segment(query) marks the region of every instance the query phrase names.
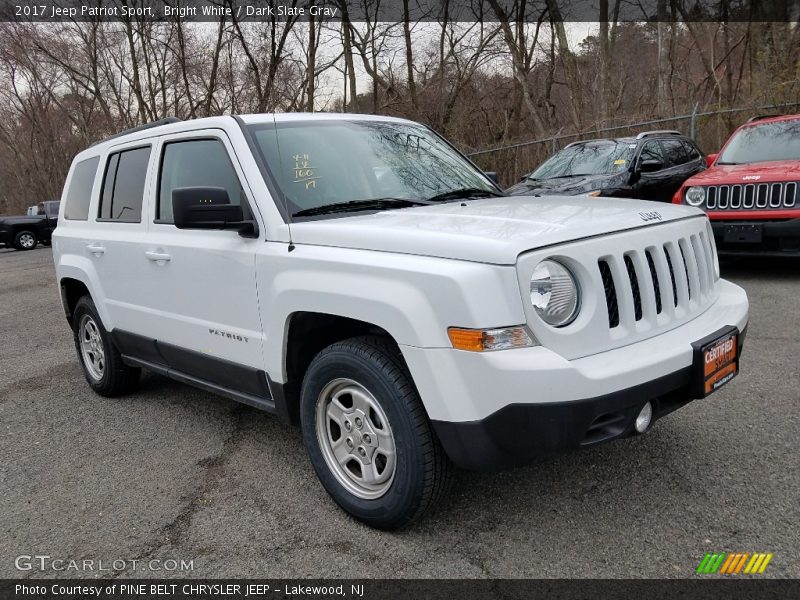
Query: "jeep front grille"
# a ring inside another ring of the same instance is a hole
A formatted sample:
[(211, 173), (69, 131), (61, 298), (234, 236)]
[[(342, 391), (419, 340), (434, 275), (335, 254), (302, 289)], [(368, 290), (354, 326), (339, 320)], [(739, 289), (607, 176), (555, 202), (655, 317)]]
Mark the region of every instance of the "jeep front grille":
[(579, 315), (571, 324), (558, 328), (548, 326), (540, 317), (530, 302), (524, 303), (527, 323), (538, 342), (568, 360), (578, 359), (642, 341), (682, 326), (710, 308), (718, 298), (720, 290), (715, 267), (716, 255), (712, 230), (707, 217), (686, 211), (688, 216), (668, 221), (571, 241), (558, 245), (536, 249), (519, 256), (517, 264), (517, 276), (522, 290), (528, 287), (536, 266), (544, 259), (557, 260), (570, 267), (578, 282), (581, 298)]
[(714, 287), (714, 252), (707, 231), (698, 231), (687, 236), (644, 248), (624, 251), (617, 255), (601, 257), (597, 262), (604, 288), (609, 328), (613, 329), (623, 325), (634, 329), (639, 322), (648, 321), (654, 324), (670, 319), (678, 312), (687, 312), (710, 296)]
[(779, 182), (775, 183), (757, 183), (709, 186), (705, 187), (706, 195), (703, 207), (709, 210), (737, 210), (760, 209), (775, 209), (800, 207), (800, 200), (798, 196), (799, 182)]

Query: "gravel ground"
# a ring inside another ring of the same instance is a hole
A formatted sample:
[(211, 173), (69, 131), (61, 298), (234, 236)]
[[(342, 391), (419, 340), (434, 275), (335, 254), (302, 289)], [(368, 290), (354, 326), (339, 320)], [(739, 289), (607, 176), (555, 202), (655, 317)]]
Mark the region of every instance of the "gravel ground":
[[(140, 391), (126, 398), (107, 400), (93, 394), (84, 382), (58, 298), (50, 249), (25, 252), (0, 249), (0, 485), (0, 577), (100, 576), (289, 577), (690, 577), (706, 550), (774, 552), (767, 577), (800, 577), (800, 462), (796, 451), (800, 420), (800, 262), (768, 259), (723, 264), (723, 275), (748, 289), (752, 316), (739, 378), (707, 400), (695, 402), (658, 423), (648, 435), (566, 455), (529, 467), (493, 475), (458, 473), (453, 490), (436, 513), (399, 534), (374, 531), (350, 519), (333, 504), (315, 478), (297, 430), (283, 426), (274, 417), (154, 375), (145, 375)], [(61, 559), (126, 560), (126, 568), (118, 571), (15, 570), (16, 556), (41, 554)], [(142, 571), (153, 558), (167, 570), (170, 559), (193, 561), (192, 572)]]

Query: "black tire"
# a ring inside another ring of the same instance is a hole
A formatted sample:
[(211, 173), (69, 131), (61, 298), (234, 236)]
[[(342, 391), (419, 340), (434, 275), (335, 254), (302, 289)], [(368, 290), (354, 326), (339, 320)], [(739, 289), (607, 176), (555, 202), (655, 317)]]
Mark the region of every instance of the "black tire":
[[(104, 327), (91, 298), (87, 295), (82, 297), (77, 303), (72, 317), (74, 340), (77, 353), (87, 381), (92, 389), (100, 395), (108, 397), (116, 397), (133, 391), (138, 385), (141, 369), (125, 365), (122, 358), (111, 337)], [(86, 319), (86, 325), (91, 321), (95, 327), (102, 345), (104, 366), (98, 378), (96, 371), (88, 364), (81, 346), (82, 325)]]
[[(388, 530), (401, 528), (418, 519), (433, 507), (448, 488), (451, 478), (452, 466), (433, 430), (407, 368), (396, 346), (381, 337), (357, 337), (333, 344), (322, 351), (314, 358), (305, 375), (301, 393), (301, 420), (304, 442), (313, 466), (323, 486), (339, 506), (355, 518), (373, 527)], [(385, 414), (396, 450), (396, 459), (388, 489), (380, 497), (365, 499), (355, 494), (342, 484), (333, 467), (329, 466), (322, 449), (317, 427), (318, 401), (322, 392), (332, 383), (342, 379), (351, 380), (366, 389)]]
[(13, 245), (15, 249), (20, 251), (31, 250), (37, 246), (38, 240), (36, 233), (29, 230), (21, 230), (16, 233), (14, 237)]

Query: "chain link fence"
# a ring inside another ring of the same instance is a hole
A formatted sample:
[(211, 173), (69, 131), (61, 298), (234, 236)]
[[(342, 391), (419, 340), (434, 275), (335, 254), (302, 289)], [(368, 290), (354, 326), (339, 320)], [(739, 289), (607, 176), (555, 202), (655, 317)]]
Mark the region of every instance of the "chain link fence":
[(540, 164), (567, 144), (577, 140), (607, 137), (624, 137), (634, 135), (642, 131), (657, 129), (674, 129), (696, 140), (702, 150), (708, 153), (717, 152), (734, 128), (751, 117), (773, 111), (784, 112), (788, 109), (800, 106), (800, 102), (722, 109), (711, 111), (698, 111), (699, 105), (695, 105), (693, 112), (689, 114), (658, 119), (647, 120), (615, 126), (599, 128), (575, 133), (562, 133), (563, 129), (548, 137), (466, 153), (481, 169), (497, 172), (502, 186), (507, 187), (531, 172)]

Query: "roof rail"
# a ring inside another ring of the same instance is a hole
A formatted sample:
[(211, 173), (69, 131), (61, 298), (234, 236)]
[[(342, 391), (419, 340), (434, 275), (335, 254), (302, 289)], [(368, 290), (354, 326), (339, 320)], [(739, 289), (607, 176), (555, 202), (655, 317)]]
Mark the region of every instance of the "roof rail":
[(652, 131), (648, 131), (642, 132), (636, 135), (636, 139), (639, 140), (648, 137), (658, 135), (682, 135), (681, 131), (673, 130), (654, 130)]
[(128, 134), (164, 125), (181, 122), (182, 120), (176, 117), (167, 117), (162, 119), (127, 129), (112, 135), (92, 144), (94, 146)]
[(590, 138), (592, 139), (577, 140), (566, 145), (561, 149), (569, 148), (571, 146), (588, 143), (595, 142), (603, 142), (614, 141), (614, 138)]
[(778, 117), (782, 115), (773, 114), (769, 114), (771, 115), (760, 115), (752, 117), (746, 121), (746, 123), (750, 123), (761, 120)]

